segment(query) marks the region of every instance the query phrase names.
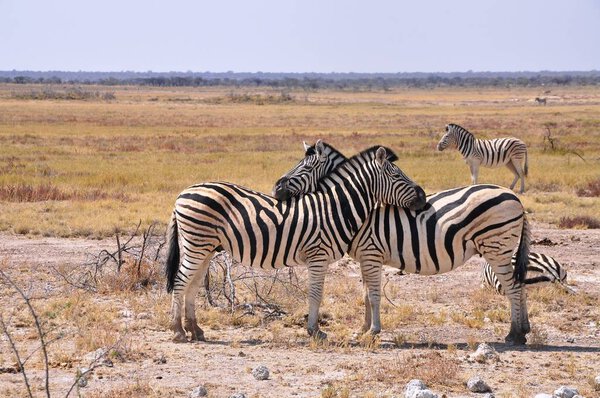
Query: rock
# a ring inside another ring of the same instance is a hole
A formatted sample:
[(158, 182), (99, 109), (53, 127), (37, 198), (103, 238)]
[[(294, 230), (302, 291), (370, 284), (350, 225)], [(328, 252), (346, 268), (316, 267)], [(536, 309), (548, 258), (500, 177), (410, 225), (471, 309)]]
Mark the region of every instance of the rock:
[(87, 386), (88, 384), (88, 380), (90, 373), (90, 369), (85, 367), (83, 368), (78, 369), (77, 374), (78, 379), (77, 380), (77, 385), (82, 388)]
[(208, 391), (207, 390), (204, 386), (200, 385), (200, 386), (195, 387), (191, 393), (190, 392), (189, 398), (196, 398), (205, 397), (208, 395)]
[(561, 386), (560, 388), (554, 391), (554, 397), (559, 398), (572, 398), (576, 395), (580, 395), (577, 389), (570, 387), (565, 386)]
[(427, 389), (426, 385), (420, 380), (416, 379), (412, 379), (414, 380), (409, 381), (406, 386), (405, 389), (405, 398), (413, 398), (417, 392)]
[(81, 361), (89, 365), (101, 365), (109, 367), (113, 367), (113, 362), (107, 357), (108, 351), (106, 348), (100, 348), (95, 351), (87, 353), (83, 357)]
[(480, 393), (491, 392), (491, 389), (483, 379), (479, 376), (477, 376), (470, 378), (467, 382), (467, 387), (471, 392)]
[(432, 392), (431, 390), (427, 389), (421, 389), (423, 390), (419, 390), (415, 391), (411, 397), (414, 398), (438, 398), (438, 395)]
[(267, 380), (269, 377), (269, 372), (268, 368), (264, 365), (260, 365), (258, 366), (252, 370), (252, 374), (255, 379), (258, 380)]
[(553, 398), (553, 396), (549, 394), (543, 393), (538, 393), (540, 394), (536, 394), (534, 398)]
[(487, 393), (482, 397), (485, 398), (495, 398), (495, 395), (492, 393)]
[(236, 393), (230, 396), (229, 398), (246, 398), (246, 394), (244, 393), (239, 392), (237, 393)]
[(126, 309), (119, 311), (119, 315), (123, 318), (132, 318), (133, 316), (133, 312), (130, 310)]
[(596, 391), (600, 391), (600, 375), (599, 375), (595, 377), (594, 382), (594, 388)]
[(494, 348), (485, 343), (481, 343), (478, 347), (476, 351), (469, 356), (470, 359), (480, 363), (484, 363), (489, 360), (497, 361), (500, 358)]

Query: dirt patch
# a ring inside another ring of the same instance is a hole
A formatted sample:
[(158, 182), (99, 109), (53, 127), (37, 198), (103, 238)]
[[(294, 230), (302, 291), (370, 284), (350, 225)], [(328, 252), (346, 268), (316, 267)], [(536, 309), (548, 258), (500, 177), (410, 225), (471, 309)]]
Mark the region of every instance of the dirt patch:
[[(465, 385), (467, 379), (478, 373), (491, 386), (497, 397), (532, 396), (540, 392), (551, 393), (561, 385), (576, 386), (585, 397), (599, 396), (592, 383), (600, 368), (600, 230), (558, 230), (540, 224), (534, 226), (532, 250), (553, 256), (567, 268), (570, 282), (578, 291), (578, 295), (570, 295), (552, 287), (529, 289), (529, 309), (533, 331), (529, 336), (530, 344), (523, 348), (509, 347), (503, 341), (509, 327), (506, 299), (479, 288), (480, 259), (473, 259), (455, 272), (431, 277), (400, 275), (393, 269), (386, 269), (382, 314), (384, 331), (375, 343), (353, 337), (351, 332), (358, 329), (363, 311), (359, 292), (361, 283), (357, 264), (346, 259), (332, 266), (325, 293), (323, 312), (330, 317), (324, 328), (331, 337), (326, 344), (318, 344), (307, 337), (304, 328), (287, 322), (259, 320), (257, 324), (229, 322), (220, 326), (213, 321), (206, 331), (207, 343), (174, 344), (166, 325), (169, 297), (160, 286), (139, 292), (110, 295), (80, 293), (55, 273), (57, 269), (80, 267), (102, 249), (114, 247), (113, 240), (38, 238), (0, 235), (0, 268), (34, 299), (32, 303), (55, 337), (58, 329), (63, 337), (50, 345), (50, 386), (53, 396), (64, 396), (71, 386), (78, 369), (88, 365), (90, 354), (107, 333), (115, 333), (121, 344), (109, 354), (112, 366), (98, 366), (79, 390), (85, 397), (186, 396), (199, 384), (206, 386), (210, 397), (227, 397), (236, 392), (245, 392), (248, 397), (403, 396), (405, 384), (412, 378), (421, 378), (437, 393), (449, 396), (479, 396), (468, 391)], [(34, 327), (24, 308), (17, 311), (18, 295), (5, 283), (0, 283), (3, 319), (20, 347), (25, 350), (38, 344)], [(0, 396), (24, 396), (25, 392), (22, 374), (14, 372), (14, 357), (4, 334), (0, 340)], [(44, 371), (38, 350), (28, 362), (27, 372), (35, 395), (43, 395)], [(499, 352), (499, 362), (479, 363), (467, 359), (479, 342), (488, 342)], [(256, 381), (251, 370), (261, 364), (270, 368), (269, 380)], [(343, 292), (351, 292), (357, 297), (345, 297)], [(346, 309), (339, 309), (342, 300)]]

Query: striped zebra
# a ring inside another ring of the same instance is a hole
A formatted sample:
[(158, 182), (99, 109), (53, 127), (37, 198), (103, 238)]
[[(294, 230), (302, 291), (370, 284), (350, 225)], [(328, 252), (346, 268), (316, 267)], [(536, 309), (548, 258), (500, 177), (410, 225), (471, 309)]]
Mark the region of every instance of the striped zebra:
[[(555, 283), (559, 284), (562, 288), (571, 293), (575, 293), (577, 291), (567, 284), (567, 273), (564, 267), (553, 257), (538, 253), (530, 253), (528, 258), (527, 271), (528, 275), (523, 284), (536, 284), (546, 282)], [(489, 263), (484, 263), (482, 270), (482, 277), (483, 285), (493, 289), (500, 294), (504, 294), (502, 286)], [(516, 262), (516, 256), (512, 256), (512, 265), (514, 266)]]
[(488, 140), (478, 139), (471, 133), (461, 126), (454, 124), (447, 124), (446, 131), (437, 146), (438, 151), (442, 151), (448, 147), (457, 148), (470, 168), (472, 184), (477, 184), (478, 174), (480, 165), (487, 167), (498, 167), (504, 164), (515, 175), (514, 179), (509, 188), (513, 189), (520, 177), (521, 180), (520, 194), (525, 191), (525, 177), (528, 173), (528, 167), (527, 148), (523, 141), (516, 138), (501, 138)]
[[(168, 251), (166, 263), (167, 291), (172, 293), (171, 323), (175, 342), (187, 341), (186, 331), (190, 333), (192, 340), (204, 340), (203, 330), (198, 326), (195, 313), (195, 297), (206, 274), (211, 256), (217, 250), (227, 250), (238, 263), (250, 266), (278, 268), (286, 266), (307, 265), (309, 277), (309, 306), (308, 333), (318, 338), (326, 338), (325, 333), (318, 331), (318, 316), (327, 265), (341, 258), (347, 250), (352, 237), (358, 231), (379, 202), (418, 208), (425, 204), (425, 192), (391, 162), (397, 158), (389, 149), (373, 147), (343, 162), (320, 181), (319, 189), (314, 193), (285, 201), (230, 183), (220, 182), (207, 183), (191, 186), (178, 195), (167, 232)], [(184, 303), (185, 330), (182, 324), (182, 305)]]
[[(499, 280), (511, 305), (511, 327), (505, 341), (516, 344), (524, 344), (530, 328), (523, 282), (526, 278), (526, 264), (529, 253), (530, 230), (523, 207), (519, 199), (511, 190), (493, 185), (474, 185), (467, 187), (446, 190), (427, 197), (427, 203), (423, 209), (417, 211), (390, 205), (381, 206), (371, 213), (367, 221), (355, 235), (348, 249), (348, 254), (360, 263), (365, 291), (365, 320), (362, 330), (374, 334), (380, 333), (380, 300), (382, 263), (397, 268), (406, 273), (432, 275), (450, 271), (462, 265), (475, 254), (479, 254), (488, 261)], [(314, 165), (318, 162), (331, 162), (340, 160), (327, 158), (315, 159), (313, 152), (307, 151), (305, 157), (295, 169), (295, 175), (288, 174), (275, 183), (274, 194), (279, 195), (301, 195), (307, 193), (297, 189), (296, 181), (323, 181), (329, 177), (316, 174), (308, 179), (305, 174), (317, 173), (328, 168), (323, 165), (317, 169)], [(330, 148), (327, 153), (334, 157), (344, 155)], [(511, 257), (517, 248), (515, 267), (511, 266)], [(317, 141), (316, 148), (325, 145)], [(287, 187), (292, 187), (288, 193)]]

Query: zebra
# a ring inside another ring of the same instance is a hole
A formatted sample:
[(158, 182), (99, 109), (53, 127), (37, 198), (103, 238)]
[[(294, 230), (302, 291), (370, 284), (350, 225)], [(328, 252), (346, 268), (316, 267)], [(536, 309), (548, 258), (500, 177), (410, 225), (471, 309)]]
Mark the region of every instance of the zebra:
[[(559, 284), (562, 288), (571, 293), (576, 293), (575, 289), (567, 284), (567, 273), (564, 267), (554, 258), (540, 253), (529, 253), (527, 268), (528, 276), (523, 282), (528, 285), (546, 282), (555, 283)], [(493, 289), (500, 294), (504, 294), (502, 286), (489, 263), (484, 263), (482, 270), (482, 283), (484, 287), (488, 287)], [(513, 256), (511, 261), (513, 266), (516, 264), (516, 256)], [(533, 272), (536, 276), (530, 276)]]
[(547, 101), (547, 99), (543, 97), (536, 97), (534, 101), (540, 105), (546, 105)]
[(494, 167), (505, 165), (515, 176), (509, 188), (513, 189), (520, 177), (521, 180), (520, 193), (525, 192), (525, 177), (528, 173), (528, 166), (527, 149), (524, 142), (516, 138), (503, 138), (487, 140), (479, 139), (475, 138), (474, 135), (461, 126), (454, 124), (448, 124), (445, 129), (445, 133), (437, 145), (437, 150), (442, 151), (449, 147), (453, 147), (457, 148), (470, 168), (472, 184), (477, 184), (479, 166)]
[[(352, 237), (361, 227), (379, 202), (420, 209), (425, 203), (425, 192), (392, 163), (398, 157), (390, 150), (383, 147), (374, 147), (346, 160), (321, 180), (317, 192), (284, 201), (228, 182), (210, 182), (191, 186), (178, 195), (167, 231), (168, 250), (165, 271), (167, 278), (167, 291), (172, 293), (171, 322), (175, 342), (187, 341), (186, 331), (190, 333), (192, 340), (205, 340), (204, 333), (197, 323), (195, 312), (195, 297), (206, 274), (211, 255), (218, 250), (227, 250), (235, 261), (248, 266), (277, 267), (304, 265), (308, 267), (309, 301), (308, 334), (316, 338), (327, 338), (318, 328), (318, 316), (327, 265), (342, 257), (347, 250)], [(182, 300), (184, 304), (185, 330), (182, 324)]]
[[(364, 286), (365, 316), (362, 332), (377, 334), (381, 331), (380, 304), (382, 264), (398, 268), (403, 272), (430, 275), (448, 272), (462, 265), (475, 254), (479, 254), (490, 263), (502, 286), (511, 305), (511, 329), (504, 341), (514, 344), (524, 344), (530, 330), (524, 285), (526, 277), (530, 240), (529, 226), (523, 206), (518, 198), (511, 190), (495, 185), (474, 185), (443, 191), (427, 197), (425, 208), (414, 210), (391, 205), (383, 205), (370, 214), (369, 218), (355, 235), (348, 249), (348, 254), (360, 263)], [(280, 181), (284, 179), (286, 187), (297, 187), (294, 181), (309, 180), (322, 182), (328, 176), (316, 175), (308, 179), (305, 174), (318, 173), (328, 168), (323, 165), (318, 168), (314, 166), (317, 162), (331, 162), (340, 160), (327, 158), (316, 159), (314, 153), (307, 151), (293, 175), (287, 174), (275, 183), (274, 191), (281, 195), (301, 195), (311, 191), (293, 190), (287, 191)], [(511, 256), (517, 247), (515, 267), (511, 266)], [(330, 157), (344, 156), (336, 150), (329, 150)], [(324, 145), (317, 142), (316, 147)]]

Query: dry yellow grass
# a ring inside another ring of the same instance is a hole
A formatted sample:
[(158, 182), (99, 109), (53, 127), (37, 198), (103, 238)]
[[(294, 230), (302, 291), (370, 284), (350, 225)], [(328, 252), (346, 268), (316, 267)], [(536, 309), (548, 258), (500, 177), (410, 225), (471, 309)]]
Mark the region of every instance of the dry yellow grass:
[[(437, 153), (434, 148), (446, 123), (453, 122), (463, 125), (482, 138), (517, 136), (529, 144), (530, 172), (523, 200), (534, 220), (557, 223), (561, 216), (597, 216), (600, 212), (599, 197), (581, 198), (574, 193), (596, 179), (600, 170), (600, 95), (594, 87), (563, 87), (552, 90), (555, 98), (546, 106), (537, 106), (530, 100), (539, 94), (537, 88), (460, 89), (398, 89), (387, 92), (289, 92), (292, 100), (285, 102), (254, 100), (258, 98), (276, 98), (280, 91), (272, 89), (191, 88), (91, 87), (84, 89), (114, 92), (116, 99), (111, 101), (96, 99), (80, 101), (18, 99), (12, 94), (40, 88), (36, 86), (0, 85), (0, 200), (5, 211), (0, 213), (0, 231), (52, 236), (111, 236), (115, 228), (130, 228), (140, 220), (146, 225), (155, 220), (166, 223), (176, 195), (189, 184), (223, 179), (268, 192), (277, 178), (302, 156), (301, 141), (322, 138), (349, 155), (375, 143), (390, 146), (400, 155), (399, 165), (429, 192), (469, 184), (468, 169), (456, 151)], [(507, 169), (481, 169), (480, 181), (507, 185), (513, 178)], [(28, 201), (1, 194), (20, 190), (29, 193)], [(546, 127), (550, 128), (556, 145), (553, 151), (545, 139)], [(43, 201), (50, 191), (57, 200)], [(235, 101), (231, 99), (246, 97), (251, 100)], [(573, 151), (583, 154), (583, 162)]]

